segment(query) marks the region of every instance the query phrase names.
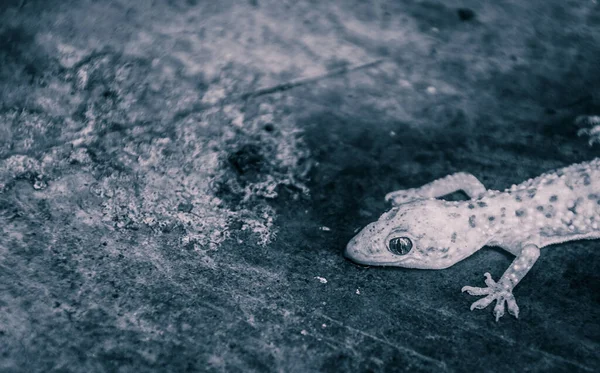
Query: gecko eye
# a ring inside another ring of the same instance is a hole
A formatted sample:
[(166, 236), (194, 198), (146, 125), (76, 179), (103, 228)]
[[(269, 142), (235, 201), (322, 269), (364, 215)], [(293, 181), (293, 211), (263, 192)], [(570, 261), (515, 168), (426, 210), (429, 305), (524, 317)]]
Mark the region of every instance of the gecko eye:
[(405, 255), (411, 251), (413, 245), (412, 242), (409, 238), (405, 237), (397, 237), (390, 240), (388, 244), (389, 250), (393, 253), (397, 255)]

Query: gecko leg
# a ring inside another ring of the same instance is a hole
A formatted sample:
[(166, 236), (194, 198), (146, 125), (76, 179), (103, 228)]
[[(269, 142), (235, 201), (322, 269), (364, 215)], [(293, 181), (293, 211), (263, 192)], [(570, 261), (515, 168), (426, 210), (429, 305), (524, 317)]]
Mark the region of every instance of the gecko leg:
[(519, 309), (512, 293), (514, 288), (524, 277), (532, 267), (538, 258), (540, 254), (539, 248), (534, 245), (526, 245), (505, 272), (498, 282), (494, 281), (489, 273), (484, 274), (487, 287), (483, 288), (468, 286), (462, 287), (462, 292), (467, 292), (471, 295), (479, 296), (486, 295), (471, 305), (471, 310), (476, 309), (483, 309), (496, 300), (496, 305), (494, 309), (494, 313), (497, 321), (504, 315), (506, 305), (510, 314), (518, 318)]
[(464, 191), (471, 199), (476, 197), (486, 192), (486, 188), (476, 177), (469, 173), (459, 172), (433, 181), (420, 187), (396, 191), (389, 193), (385, 196), (385, 200), (394, 206), (420, 199), (440, 197), (453, 192), (460, 190)]

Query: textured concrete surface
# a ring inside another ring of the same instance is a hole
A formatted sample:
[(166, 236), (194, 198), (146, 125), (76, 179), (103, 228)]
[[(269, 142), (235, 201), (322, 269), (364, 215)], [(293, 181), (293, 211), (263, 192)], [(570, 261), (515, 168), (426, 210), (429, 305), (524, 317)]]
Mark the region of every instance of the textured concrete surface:
[(342, 250), (355, 230), (374, 220), (387, 208), (382, 197), (391, 190), (416, 186), (455, 171), (470, 171), (491, 188), (501, 189), (550, 169), (597, 157), (598, 150), (576, 135), (575, 116), (600, 113), (600, 8), (596, 1), (333, 1), (91, 1), (3, 0), (0, 9), (0, 372), (160, 371), (273, 372), (338, 371), (592, 371), (600, 365), (600, 263), (597, 242), (573, 242), (548, 248), (515, 292), (522, 319), (506, 317), (496, 324), (490, 310), (468, 312), (473, 298), (459, 291), (463, 285), (481, 286), (486, 270), (498, 277), (512, 260), (506, 253), (489, 247), (445, 271), (426, 271), (355, 266), (342, 257)]

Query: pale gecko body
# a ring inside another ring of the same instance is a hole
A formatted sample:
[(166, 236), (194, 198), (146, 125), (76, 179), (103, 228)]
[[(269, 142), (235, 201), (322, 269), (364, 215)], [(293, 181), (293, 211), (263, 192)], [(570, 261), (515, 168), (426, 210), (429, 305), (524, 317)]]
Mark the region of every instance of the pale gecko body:
[[(494, 312), (497, 320), (504, 314), (505, 304), (511, 314), (518, 318), (519, 309), (512, 292), (538, 259), (541, 248), (554, 244), (575, 240), (600, 238), (600, 158), (591, 161), (569, 166), (526, 181), (503, 191), (488, 190), (472, 174), (458, 173), (434, 181), (421, 187), (389, 193), (386, 197), (395, 207), (382, 215), (377, 221), (366, 226), (348, 244), (344, 255), (360, 264), (394, 266), (410, 268), (441, 269), (448, 267), (471, 255), (486, 245), (500, 247), (517, 256), (498, 282), (493, 281), (489, 273), (485, 273), (487, 287), (481, 288), (466, 286), (462, 289), (472, 295), (485, 296), (472, 304), (471, 309), (484, 308), (496, 300)], [(472, 199), (465, 201), (454, 202), (435, 199), (459, 190), (463, 191)]]

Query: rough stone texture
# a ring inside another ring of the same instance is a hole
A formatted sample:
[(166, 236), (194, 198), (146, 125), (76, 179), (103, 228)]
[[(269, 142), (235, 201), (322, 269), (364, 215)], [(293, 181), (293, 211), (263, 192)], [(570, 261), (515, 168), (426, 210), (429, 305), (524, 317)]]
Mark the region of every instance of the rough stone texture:
[(430, 271), (360, 267), (345, 260), (341, 252), (355, 230), (376, 219), (386, 208), (383, 197), (388, 191), (416, 186), (455, 171), (470, 171), (491, 188), (501, 189), (550, 169), (593, 158), (599, 151), (576, 136), (575, 116), (600, 113), (600, 8), (596, 1), (376, 1), (199, 1), (195, 0), (97, 1), (3, 0), (0, 9), (0, 372), (148, 371), (514, 371), (591, 371), (600, 365), (600, 264), (596, 242), (573, 242), (548, 248), (515, 293), (521, 310), (521, 320), (506, 317), (496, 324), (490, 310), (469, 312), (472, 297), (460, 293), (461, 286), (483, 284), (483, 271), (499, 276), (512, 260), (506, 253), (489, 248), (446, 270)]

